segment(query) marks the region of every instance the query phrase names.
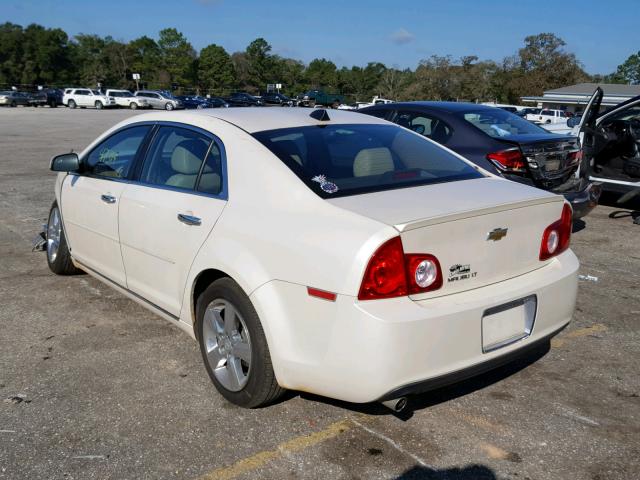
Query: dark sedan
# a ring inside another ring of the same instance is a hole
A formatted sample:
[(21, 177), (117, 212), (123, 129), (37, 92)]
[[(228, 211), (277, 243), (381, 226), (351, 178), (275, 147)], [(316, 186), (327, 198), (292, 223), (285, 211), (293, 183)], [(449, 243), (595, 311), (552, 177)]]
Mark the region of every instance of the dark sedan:
[(263, 101), (247, 93), (243, 92), (233, 92), (229, 97), (225, 99), (227, 103), (231, 106), (241, 106), (245, 107), (254, 106), (263, 106)]
[(268, 93), (264, 93), (261, 97), (264, 103), (267, 104), (277, 105), (284, 106), (293, 106), (293, 100), (287, 96), (283, 94), (275, 92), (269, 92)]
[(185, 109), (198, 109), (209, 108), (205, 100), (195, 96), (180, 95), (175, 97), (181, 101)]
[(502, 109), (470, 103), (444, 102), (407, 102), (373, 106), (359, 110), (359, 112), (386, 119), (414, 131), (451, 149), (485, 169), (509, 179), (564, 195), (572, 203), (575, 219), (584, 216), (596, 206), (601, 192), (600, 185), (591, 183), (585, 176), (580, 177), (577, 173), (582, 158), (578, 137), (553, 134), (536, 125)]

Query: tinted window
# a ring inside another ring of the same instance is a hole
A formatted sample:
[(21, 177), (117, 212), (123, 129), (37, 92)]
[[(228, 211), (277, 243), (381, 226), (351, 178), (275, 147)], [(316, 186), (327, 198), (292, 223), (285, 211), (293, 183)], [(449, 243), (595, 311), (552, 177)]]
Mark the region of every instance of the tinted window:
[(396, 115), (393, 121), (399, 125), (414, 131), (431, 139), (441, 144), (446, 144), (451, 137), (453, 132), (450, 126), (441, 120), (432, 116), (420, 112), (404, 111), (399, 111)]
[[(208, 152), (211, 141), (208, 137), (191, 130), (175, 127), (161, 127), (156, 134), (148, 152), (142, 172), (140, 180), (145, 183), (194, 190), (196, 186), (202, 165)], [(206, 173), (216, 173), (213, 170)]]
[(89, 93), (89, 91), (87, 90), (76, 90), (75, 94), (78, 95), (88, 95)]
[(375, 117), (384, 119), (386, 118), (389, 111), (389, 110), (386, 109), (372, 110), (367, 109), (364, 113)]
[(254, 133), (255, 137), (278, 157), (311, 188), (322, 197), (326, 198), (450, 181), (483, 177), (473, 167), (426, 139), (393, 125), (326, 125), (283, 129)]
[(136, 154), (145, 137), (151, 126), (139, 126), (126, 129), (114, 134), (93, 149), (87, 158), (85, 164), (89, 174), (113, 178), (126, 178), (129, 172)]
[(471, 111), (456, 113), (464, 119), (464, 120), (493, 138), (498, 138), (507, 137), (511, 135), (534, 134), (547, 134), (548, 132), (542, 128), (512, 113), (499, 109), (482, 109), (484, 110)]

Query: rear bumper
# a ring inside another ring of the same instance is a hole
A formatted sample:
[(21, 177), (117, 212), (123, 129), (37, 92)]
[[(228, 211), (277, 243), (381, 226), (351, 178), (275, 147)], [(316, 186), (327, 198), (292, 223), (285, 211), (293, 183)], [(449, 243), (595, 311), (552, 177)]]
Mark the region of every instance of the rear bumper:
[[(458, 378), (467, 378), (509, 361), (526, 350), (547, 340), (570, 322), (573, 313), (577, 291), (578, 259), (569, 250), (539, 269), (512, 279), (464, 292), (418, 301), (406, 297), (372, 301), (358, 301), (355, 297), (340, 295), (332, 302), (308, 296), (305, 286), (279, 281), (268, 282), (252, 293), (251, 299), (264, 326), (276, 375), (281, 386), (357, 403), (370, 402), (400, 394), (406, 390), (413, 392), (440, 386)], [(482, 317), (486, 310), (530, 295), (537, 296), (537, 309), (534, 325), (529, 335), (499, 349), (484, 353), (482, 346)]]
[(568, 192), (563, 192), (564, 197), (571, 203), (573, 210), (573, 218), (575, 219), (583, 217), (592, 211), (597, 205), (602, 192), (602, 183), (584, 182), (587, 184), (583, 188), (576, 191)]

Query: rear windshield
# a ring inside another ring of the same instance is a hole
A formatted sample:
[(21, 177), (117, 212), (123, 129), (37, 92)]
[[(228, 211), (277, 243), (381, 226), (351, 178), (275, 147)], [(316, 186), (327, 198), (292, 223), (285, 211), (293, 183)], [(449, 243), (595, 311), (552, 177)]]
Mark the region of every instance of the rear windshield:
[(458, 115), (463, 117), (463, 119), (493, 138), (500, 138), (507, 137), (511, 135), (536, 134), (548, 133), (546, 130), (516, 115), (501, 109), (496, 109), (461, 112)]
[(308, 126), (259, 132), (253, 136), (281, 159), (296, 175), (321, 197), (328, 198), (429, 184), (484, 177), (475, 168), (436, 144), (414, 133), (393, 125), (347, 125)]

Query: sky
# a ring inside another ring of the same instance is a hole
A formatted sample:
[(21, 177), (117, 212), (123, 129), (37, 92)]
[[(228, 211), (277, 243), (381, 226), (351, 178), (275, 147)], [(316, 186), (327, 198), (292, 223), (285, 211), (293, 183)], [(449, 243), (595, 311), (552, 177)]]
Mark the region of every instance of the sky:
[(32, 23), (61, 28), (71, 35), (80, 33), (106, 35), (125, 41), (144, 35), (156, 38), (161, 28), (174, 27), (183, 33), (197, 50), (213, 43), (223, 46), (229, 53), (243, 50), (254, 38), (263, 37), (272, 45), (274, 53), (308, 62), (315, 58), (327, 58), (340, 66), (364, 65), (371, 61), (379, 61), (389, 66), (416, 68), (421, 59), (434, 55), (476, 55), (482, 59), (500, 60), (517, 52), (526, 36), (551, 31), (565, 40), (567, 50), (576, 54), (588, 73), (610, 73), (630, 55), (640, 50), (640, 0), (533, 0), (423, 0), (419, 1), (357, 0), (273, 0), (269, 2), (254, 0), (0, 0), (0, 22), (8, 21), (25, 26)]

